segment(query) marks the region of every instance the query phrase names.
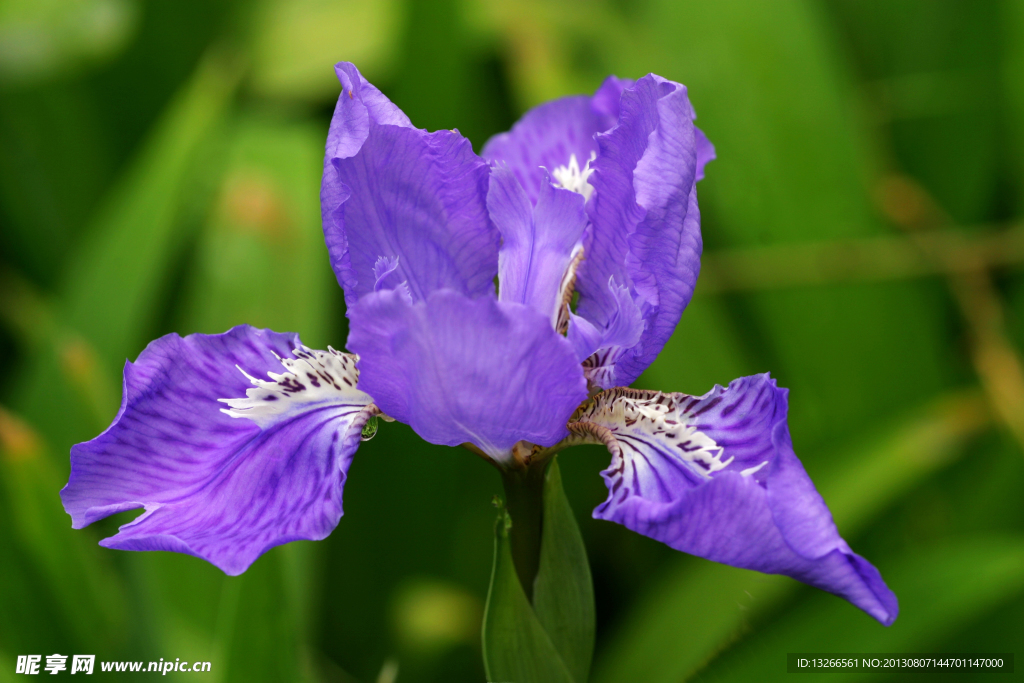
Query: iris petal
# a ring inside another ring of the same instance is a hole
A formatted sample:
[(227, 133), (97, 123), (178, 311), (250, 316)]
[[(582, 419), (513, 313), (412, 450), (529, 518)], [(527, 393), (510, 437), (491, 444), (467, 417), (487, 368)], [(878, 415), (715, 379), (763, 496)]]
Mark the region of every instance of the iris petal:
[(480, 155), (489, 161), (506, 163), (521, 184), (532, 202), (536, 203), (545, 179), (544, 168), (550, 171), (568, 164), (573, 154), (581, 165), (599, 150), (594, 135), (612, 127), (617, 119), (619, 94), (626, 83), (610, 76), (594, 98), (583, 96), (566, 97), (543, 104), (529, 111), (507, 132), (495, 136), (486, 143)]
[(352, 63), (343, 62), (336, 65), (335, 70), (342, 88), (329, 129), (326, 147), (325, 159), (354, 157), (364, 143), (369, 133), (370, 120), (380, 125), (393, 125), (412, 128), (412, 125), (407, 116), (374, 86), (367, 81)]
[(610, 277), (630, 286), (645, 317), (646, 329), (637, 347), (621, 357), (608, 381), (623, 385), (631, 383), (652, 362), (667, 341), (691, 296), (699, 270), (702, 247), (695, 189), (699, 158), (706, 162), (714, 152), (709, 144), (697, 145), (698, 137), (685, 87), (650, 74), (623, 91), (617, 127), (597, 137), (600, 148), (592, 181), (596, 196), (587, 209), (593, 224), (592, 239), (586, 244), (587, 256), (579, 271), (578, 287), (580, 299), (577, 313), (598, 326), (606, 326), (618, 308), (606, 285)]
[(676, 214), (663, 220), (653, 219), (651, 213), (630, 237), (630, 253), (627, 259), (627, 267), (632, 277), (635, 290), (638, 294), (637, 303), (643, 312), (645, 329), (636, 345), (615, 364), (615, 372), (605, 387), (632, 383), (656, 358), (672, 334), (692, 296), (700, 266), (702, 243), (696, 186), (690, 189), (685, 215)]
[(492, 170), (487, 202), (491, 218), (503, 236), (499, 255), (499, 300), (526, 304), (550, 318), (554, 327), (557, 321), (561, 306), (561, 286), (575, 254), (581, 247), (582, 234), (587, 223), (583, 197), (573, 192), (556, 188), (548, 181), (542, 185), (536, 206), (532, 206), (525, 192), (513, 173), (503, 165)]
[(397, 259), (397, 269), (388, 279), (406, 283), (413, 298), (420, 301), (436, 289), (445, 288), (475, 296), (491, 291), (497, 268), (498, 235), (487, 214), (488, 165), (472, 151), (471, 143), (456, 131), (428, 132), (411, 127), (406, 117), (349, 64), (339, 64), (338, 73), (343, 86), (329, 134), (321, 194), (324, 233), (333, 268), (350, 305), (375, 289), (374, 266), (380, 258)]
[(513, 444), (521, 440), (549, 447), (566, 435), (566, 420), (586, 396), (586, 381), (570, 344), (553, 329), (550, 319), (525, 305), (498, 301), (492, 296), (470, 299), (455, 291), (434, 291), (425, 301), (409, 304), (397, 294), (386, 290), (366, 297), (349, 310), (351, 326), (348, 347), (360, 355), (360, 387), (372, 395), (376, 404), (388, 415), (411, 426), (425, 441), (450, 446), (471, 442), (498, 461), (508, 461)]
[(704, 178), (704, 169), (707, 163), (716, 158), (716, 152), (714, 147), (700, 128), (695, 128), (695, 139), (697, 160), (696, 179), (698, 182)]
[(95, 439), (77, 445), (71, 450), (72, 475), (60, 495), (76, 529), (117, 512), (144, 507), (147, 511), (100, 545), (127, 550), (168, 550), (202, 557), (232, 576), (241, 573), (268, 548), (298, 539), (320, 540), (328, 535), (342, 516), (342, 491), (351, 458), (359, 444), (362, 425), (375, 411), (369, 396), (355, 388), (355, 360), (333, 352), (313, 352), (302, 347), (297, 336), (241, 326), (219, 335), (166, 336), (151, 343), (134, 363), (125, 364), (123, 403), (111, 426)]
[(695, 184), (703, 175), (704, 165), (716, 155), (705, 135), (692, 124), (695, 116), (684, 86), (650, 74), (636, 82), (609, 77), (592, 97), (568, 97), (533, 108), (507, 133), (494, 137), (484, 148), (483, 157), (507, 164), (525, 189), (532, 203), (537, 203), (546, 178), (541, 166), (563, 174), (572, 160), (581, 166), (590, 159), (587, 211), (592, 224), (585, 242), (584, 258), (578, 270), (579, 317), (589, 323), (588, 331), (611, 329), (622, 307), (618, 292), (607, 287), (610, 279), (627, 288), (644, 321), (643, 335), (630, 347), (607, 348), (591, 365), (602, 369), (591, 378), (604, 387), (629, 384), (652, 362), (667, 341), (694, 291), (702, 247)]
[(604, 329), (599, 329), (583, 317), (572, 315), (567, 337), (573, 345), (579, 359), (584, 365), (584, 371), (589, 381), (599, 386), (613, 385), (616, 373), (616, 366), (639, 342), (645, 327), (642, 313), (633, 300), (627, 287), (619, 285), (612, 279), (609, 284), (618, 306), (617, 311)]
[(845, 598), (884, 624), (891, 624), (898, 612), (897, 600), (873, 565), (852, 551), (838, 533), (830, 512), (793, 451), (786, 420), (787, 393), (765, 374), (737, 379), (724, 389), (718, 386), (702, 397), (622, 389), (602, 393), (578, 415), (571, 427), (575, 434), (601, 437), (613, 455), (611, 466), (602, 473), (609, 490), (609, 498), (594, 511), (594, 517), (616, 522), (681, 551), (726, 564), (771, 573), (784, 574)]

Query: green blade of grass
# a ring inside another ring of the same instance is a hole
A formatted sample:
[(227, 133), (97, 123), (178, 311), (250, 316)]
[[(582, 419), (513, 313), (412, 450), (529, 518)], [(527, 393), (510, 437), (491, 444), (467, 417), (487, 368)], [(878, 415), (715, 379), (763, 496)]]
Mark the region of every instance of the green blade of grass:
[(539, 568), (534, 584), (533, 606), (537, 617), (576, 682), (588, 681), (594, 646), (595, 622), (595, 610), (592, 580), (585, 547), (573, 513), (565, 494), (556, 455), (545, 474), (543, 526)]
[(488, 681), (519, 681), (535, 683), (573, 683), (573, 679), (537, 617), (521, 586), (512, 558), (508, 535), (510, 520), (504, 509), (500, 511), (495, 530), (495, 551), (491, 582), (486, 603), (482, 634), (484, 663)]

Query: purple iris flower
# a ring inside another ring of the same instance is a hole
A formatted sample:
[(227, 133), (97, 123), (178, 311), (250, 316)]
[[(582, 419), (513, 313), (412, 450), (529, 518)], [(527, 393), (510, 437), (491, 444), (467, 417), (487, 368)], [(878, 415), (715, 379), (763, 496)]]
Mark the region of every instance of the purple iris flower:
[(828, 509), (794, 453), (787, 425), (787, 392), (766, 375), (740, 378), (701, 397), (627, 389), (663, 348), (694, 291), (702, 246), (696, 185), (715, 150), (698, 128), (685, 87), (652, 74), (633, 82), (609, 77), (593, 96), (565, 97), (530, 110), (511, 130), (490, 140), (479, 157), (458, 131), (421, 131), (351, 64), (335, 67), (343, 88), (328, 134), (321, 197), (325, 238), (350, 319), (349, 354), (306, 349), (297, 336), (241, 326), (219, 335), (166, 336), (151, 343), (125, 370), (123, 403), (110, 428), (71, 450), (72, 472), (61, 497), (76, 529), (122, 510), (145, 508), (145, 512), (100, 544), (126, 550), (168, 550), (199, 556), (235, 576), (271, 547), (299, 539), (323, 539), (340, 522), (345, 475), (368, 421), (379, 416), (404, 422), (431, 444), (465, 445), (507, 471), (526, 467), (575, 442), (604, 443), (613, 457), (603, 475), (610, 493), (593, 516), (614, 521), (685, 552), (744, 568), (780, 573), (842, 596), (887, 626), (897, 617), (897, 601), (876, 570), (840, 538)]

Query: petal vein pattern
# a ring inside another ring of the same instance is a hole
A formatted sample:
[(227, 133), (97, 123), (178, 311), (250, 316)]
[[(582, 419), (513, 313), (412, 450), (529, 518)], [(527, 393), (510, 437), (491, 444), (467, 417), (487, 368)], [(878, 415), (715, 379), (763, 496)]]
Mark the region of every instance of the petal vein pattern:
[[(111, 426), (97, 438), (73, 447), (71, 477), (60, 495), (76, 529), (117, 512), (140, 508), (147, 510), (100, 545), (127, 550), (165, 550), (186, 553), (206, 559), (231, 575), (241, 574), (261, 553), (276, 545), (299, 539), (319, 540), (327, 536), (342, 517), (342, 492), (351, 458), (359, 444), (363, 424), (377, 411), (366, 394), (348, 385), (356, 380), (354, 362), (340, 353), (310, 351), (293, 335), (241, 326), (219, 335), (166, 336), (151, 343), (134, 363), (126, 363), (122, 407)], [(253, 375), (270, 375), (274, 381), (256, 380), (238, 371), (240, 367)]]
[(613, 459), (603, 474), (609, 493), (608, 499), (594, 510), (594, 517), (616, 522), (679, 550), (719, 562), (769, 573), (784, 574), (845, 598), (884, 624), (891, 624), (898, 611), (897, 601), (876, 568), (854, 552), (840, 536), (829, 511), (793, 450), (786, 421), (788, 393), (766, 374), (736, 379), (726, 389), (718, 386), (702, 397), (617, 388), (597, 395), (574, 415), (568, 427), (576, 440), (605, 443)]

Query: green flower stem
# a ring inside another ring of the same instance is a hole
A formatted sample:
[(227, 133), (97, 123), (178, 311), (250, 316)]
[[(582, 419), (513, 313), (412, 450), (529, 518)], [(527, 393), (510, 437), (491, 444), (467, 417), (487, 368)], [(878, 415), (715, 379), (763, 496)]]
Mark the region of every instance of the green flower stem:
[(509, 537), (510, 547), (516, 572), (527, 598), (532, 601), (534, 582), (539, 568), (543, 520), (543, 502), (544, 474), (548, 464), (546, 460), (542, 462), (533, 462), (523, 469), (502, 470), (502, 478), (506, 501), (506, 508), (512, 521)]

